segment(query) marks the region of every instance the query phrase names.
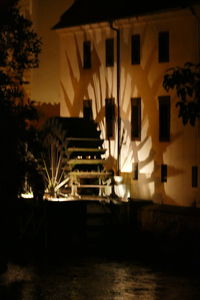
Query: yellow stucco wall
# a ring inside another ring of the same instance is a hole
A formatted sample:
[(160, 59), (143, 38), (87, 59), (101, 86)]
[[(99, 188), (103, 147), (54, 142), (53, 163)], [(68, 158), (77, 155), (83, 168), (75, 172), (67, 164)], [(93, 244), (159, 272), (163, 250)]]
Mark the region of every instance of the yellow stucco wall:
[[(191, 188), (191, 168), (194, 164), (200, 168), (200, 127), (198, 123), (195, 128), (190, 126), (184, 127), (181, 121), (177, 116), (178, 112), (175, 106), (176, 100), (175, 95), (171, 93), (171, 142), (159, 142), (159, 134), (158, 97), (168, 95), (162, 86), (164, 72), (171, 66), (181, 66), (188, 61), (197, 62), (199, 58), (199, 47), (198, 24), (197, 19), (189, 9), (177, 11), (165, 12), (158, 14), (116, 21), (113, 25), (120, 29), (121, 42), (120, 89), (120, 110), (122, 121), (122, 131), (124, 131), (124, 139), (122, 147), (120, 164), (122, 173), (129, 189), (131, 198), (150, 199), (158, 203), (164, 203), (178, 205), (191, 206), (195, 203), (200, 205), (200, 188)], [(60, 41), (60, 72), (61, 116), (82, 116), (83, 99), (92, 99), (94, 118), (99, 123), (103, 138), (105, 138), (105, 98), (114, 97), (116, 102), (116, 59), (113, 67), (105, 67), (105, 39), (109, 37), (115, 37), (116, 44), (116, 34), (106, 23), (84, 26), (58, 30)], [(131, 141), (130, 135), (131, 129), (131, 97), (142, 97), (142, 128), (141, 141)], [(169, 31), (170, 39), (170, 63), (158, 63), (158, 49), (157, 44), (159, 31)], [(141, 34), (141, 65), (131, 65), (131, 38), (132, 34)], [(90, 40), (92, 44), (92, 68), (88, 70), (82, 69), (82, 49), (84, 40)], [(117, 139), (109, 143), (105, 140), (105, 147), (107, 148), (108, 162), (109, 167), (116, 166), (117, 148)], [(166, 183), (160, 183), (160, 168), (161, 164), (168, 164), (168, 178)], [(132, 162), (139, 162), (139, 177), (137, 181), (132, 179)]]

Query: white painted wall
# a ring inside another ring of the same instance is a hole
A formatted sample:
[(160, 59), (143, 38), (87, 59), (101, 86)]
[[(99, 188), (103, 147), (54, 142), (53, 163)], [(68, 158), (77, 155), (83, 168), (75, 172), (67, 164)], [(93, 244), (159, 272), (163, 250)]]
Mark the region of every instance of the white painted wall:
[[(171, 142), (159, 142), (158, 133), (158, 96), (168, 95), (162, 87), (163, 74), (167, 68), (178, 65), (182, 65), (188, 61), (198, 62), (199, 57), (197, 21), (189, 10), (160, 14), (119, 21), (115, 25), (121, 27), (121, 90), (120, 97), (122, 124), (125, 133), (120, 162), (122, 174), (130, 189), (131, 198), (150, 199), (156, 202), (177, 205), (191, 206), (195, 202), (200, 205), (200, 188), (191, 188), (191, 165), (200, 165), (200, 133), (199, 126), (194, 127), (183, 127), (181, 120), (177, 118), (176, 100), (172, 92), (171, 97)], [(61, 116), (82, 116), (82, 105), (83, 99), (92, 99), (94, 116), (102, 131), (102, 137), (105, 137), (104, 130), (105, 126), (105, 97), (116, 97), (116, 61), (114, 67), (105, 68), (105, 38), (116, 36), (107, 23), (102, 23), (68, 29), (58, 30), (60, 38), (60, 74)], [(134, 142), (130, 140), (131, 97), (142, 97), (142, 136), (140, 142)], [(158, 63), (158, 49), (157, 45), (158, 31), (169, 30), (170, 34), (170, 63)], [(131, 36), (131, 35), (138, 32), (141, 36), (142, 53), (140, 66), (131, 65), (130, 47)], [(91, 40), (93, 46), (92, 53), (93, 66), (91, 70), (82, 70), (82, 44), (85, 39)], [(110, 146), (106, 140), (105, 146), (108, 150), (108, 167), (116, 167), (117, 141), (115, 140), (110, 142)], [(160, 183), (160, 165), (163, 163), (168, 165), (168, 179), (166, 183)], [(132, 164), (135, 160), (139, 162), (139, 181), (132, 181)]]

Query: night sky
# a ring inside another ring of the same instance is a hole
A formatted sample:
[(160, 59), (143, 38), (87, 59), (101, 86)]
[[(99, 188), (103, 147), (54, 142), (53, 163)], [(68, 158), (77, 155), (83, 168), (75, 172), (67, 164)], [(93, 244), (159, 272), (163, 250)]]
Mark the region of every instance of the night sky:
[(0, 10), (2, 11), (6, 9), (17, 0), (0, 0)]
[(153, 0), (148, 2), (144, 1), (124, 0), (120, 2), (115, 0), (80, 0), (76, 0), (74, 4), (63, 14), (58, 24), (56, 24), (54, 28), (59, 28), (87, 24), (104, 21), (110, 21), (115, 19), (146, 14), (159, 10), (171, 8), (176, 7), (181, 8), (190, 5), (190, 4), (200, 2), (200, 0), (195, 1), (183, 0), (175, 0), (172, 2), (168, 1), (164, 1), (160, 2)]

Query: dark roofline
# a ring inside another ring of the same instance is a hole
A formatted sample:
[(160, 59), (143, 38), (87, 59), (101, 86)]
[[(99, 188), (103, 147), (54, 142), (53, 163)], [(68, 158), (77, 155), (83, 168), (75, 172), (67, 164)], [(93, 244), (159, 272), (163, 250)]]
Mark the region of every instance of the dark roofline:
[(169, 1), (163, 1), (159, 4), (153, 0), (147, 3), (146, 2), (142, 3), (142, 0), (136, 4), (134, 0), (123, 0), (121, 2), (114, 0), (76, 0), (68, 10), (61, 16), (60, 21), (51, 29), (58, 29), (71, 27), (90, 24), (94, 23), (105, 22), (109, 22), (113, 20), (121, 19), (130, 17), (146, 15), (178, 8), (185, 8), (200, 1), (185, 1), (177, 0), (170, 4)]

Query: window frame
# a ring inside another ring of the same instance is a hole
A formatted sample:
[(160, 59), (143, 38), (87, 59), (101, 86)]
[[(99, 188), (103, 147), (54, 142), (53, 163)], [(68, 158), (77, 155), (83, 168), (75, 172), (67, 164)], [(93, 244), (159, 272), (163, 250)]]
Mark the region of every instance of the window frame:
[(133, 162), (132, 165), (132, 179), (137, 181), (139, 176), (139, 163), (137, 162)]
[(87, 40), (86, 39), (83, 43), (83, 69), (90, 69), (91, 67), (91, 41)]
[(113, 67), (114, 65), (114, 39), (112, 38), (107, 38), (105, 41), (105, 61), (106, 67)]
[(198, 187), (198, 166), (194, 165), (196, 166), (192, 166), (192, 187), (194, 188)]
[[(159, 141), (162, 142), (169, 142), (170, 140), (170, 129), (171, 111), (170, 96), (160, 96), (158, 97), (159, 105)], [(166, 121), (166, 125), (165, 123)]]
[(138, 65), (140, 64), (141, 56), (141, 41), (140, 34), (133, 34), (131, 37), (131, 64), (134, 65)]
[(158, 35), (158, 62), (161, 63), (169, 62), (170, 57), (169, 48), (169, 44), (170, 40), (169, 31), (160, 31)]
[(93, 119), (92, 103), (92, 100), (90, 99), (84, 99), (83, 102), (83, 118), (87, 119), (91, 119), (89, 120)]
[(105, 111), (106, 129), (106, 138), (107, 140), (114, 139), (115, 135), (115, 99), (113, 98), (106, 98), (105, 101)]
[(141, 139), (141, 97), (132, 97), (131, 100), (131, 140), (134, 141), (140, 141)]
[(165, 183), (166, 182), (167, 182), (168, 171), (168, 167), (167, 164), (161, 164), (161, 182)]

